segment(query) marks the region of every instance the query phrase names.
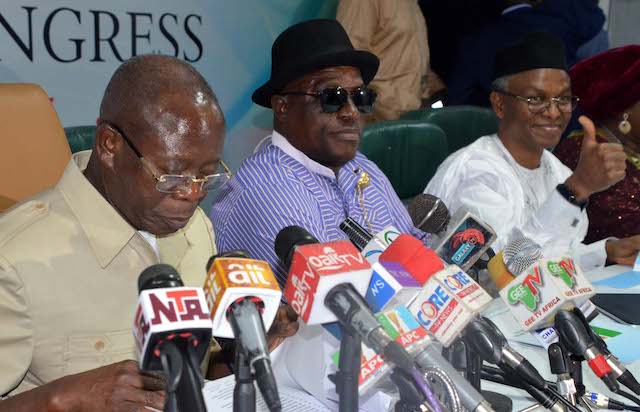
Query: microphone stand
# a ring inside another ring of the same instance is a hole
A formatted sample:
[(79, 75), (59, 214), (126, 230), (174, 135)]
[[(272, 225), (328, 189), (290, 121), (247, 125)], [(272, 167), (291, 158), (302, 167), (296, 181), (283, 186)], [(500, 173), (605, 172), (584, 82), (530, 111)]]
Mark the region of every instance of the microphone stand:
[(166, 390), (167, 394), (167, 398), (165, 403), (164, 412), (206, 412), (206, 408), (202, 392), (202, 388), (204, 382), (197, 359), (198, 356), (194, 345), (192, 344), (194, 337), (190, 337), (187, 341), (178, 343), (170, 339), (163, 342), (158, 346), (162, 368), (168, 379)]
[(254, 379), (248, 360), (238, 342), (236, 340), (235, 361), (235, 377), (236, 383), (233, 396), (233, 411), (238, 412), (255, 412), (256, 408), (256, 395), (254, 383)]
[(573, 366), (573, 363), (566, 352), (566, 349), (561, 345), (557, 343), (552, 343), (548, 349), (548, 354), (551, 373), (557, 376), (557, 387), (559, 393), (575, 406), (576, 404), (576, 396), (581, 397), (584, 393), (577, 394), (577, 387), (573, 378), (571, 375)]
[(197, 354), (193, 342), (195, 338), (192, 335), (186, 342), (185, 350), (181, 351), (184, 366), (182, 372), (179, 384), (176, 391), (178, 402), (180, 412), (207, 412), (202, 391), (204, 381), (197, 358)]
[(397, 367), (396, 366), (390, 376), (391, 379), (399, 391), (400, 399), (395, 405), (394, 410), (396, 412), (411, 412), (422, 409), (420, 408), (426, 401), (426, 397), (416, 386), (412, 377), (404, 371)]
[(359, 394), (358, 387), (361, 362), (361, 339), (357, 336), (352, 336), (346, 328), (340, 323), (342, 337), (340, 345), (340, 353), (338, 371), (333, 378), (339, 398), (339, 412), (353, 412), (358, 410), (359, 400)]
[(163, 371), (167, 377), (167, 381), (166, 392), (167, 394), (165, 403), (164, 412), (179, 412), (177, 396), (177, 391), (184, 368), (183, 359), (179, 350), (173, 341), (169, 340), (162, 343), (158, 348), (160, 351), (160, 360)]
[(448, 348), (444, 348), (442, 354), (456, 370), (462, 374), (465, 378), (476, 390), (480, 391), (481, 387), (481, 373), (482, 359), (475, 351), (471, 350), (463, 339), (456, 339)]

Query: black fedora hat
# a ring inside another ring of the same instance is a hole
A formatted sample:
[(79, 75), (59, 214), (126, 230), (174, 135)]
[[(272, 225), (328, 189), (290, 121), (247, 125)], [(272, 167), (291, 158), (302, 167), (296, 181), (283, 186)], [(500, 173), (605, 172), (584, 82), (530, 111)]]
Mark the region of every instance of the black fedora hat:
[(325, 19), (317, 19), (300, 23), (288, 28), (277, 37), (272, 47), (272, 66), (270, 79), (253, 93), (252, 100), (258, 105), (271, 108), (271, 96), (281, 90), (288, 83), (308, 73), (325, 68), (340, 66), (351, 66), (359, 68), (363, 80), (366, 85), (374, 78), (379, 66), (379, 59), (370, 52), (355, 50), (345, 30), (337, 20)]

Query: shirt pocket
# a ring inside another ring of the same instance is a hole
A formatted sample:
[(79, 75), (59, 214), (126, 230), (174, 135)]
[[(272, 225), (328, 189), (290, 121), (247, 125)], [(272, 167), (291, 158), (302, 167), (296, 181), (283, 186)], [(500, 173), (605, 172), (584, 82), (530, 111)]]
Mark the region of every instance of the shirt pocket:
[(124, 330), (107, 332), (100, 334), (88, 334), (67, 336), (63, 353), (63, 365), (64, 375), (75, 374), (128, 359), (136, 359), (134, 339), (131, 330)]

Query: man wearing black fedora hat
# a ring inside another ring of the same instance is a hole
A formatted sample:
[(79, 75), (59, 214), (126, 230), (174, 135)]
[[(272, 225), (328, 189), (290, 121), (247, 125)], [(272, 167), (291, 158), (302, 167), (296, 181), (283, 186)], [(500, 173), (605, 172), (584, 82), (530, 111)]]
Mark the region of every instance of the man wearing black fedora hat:
[(286, 273), (274, 250), (274, 241), (278, 232), (286, 226), (297, 225), (305, 228), (322, 242), (346, 238), (338, 225), (349, 216), (374, 233), (390, 226), (423, 238), (425, 234), (415, 229), (407, 212), (386, 177), (375, 164), (357, 151), (364, 126), (363, 115), (372, 111), (377, 94), (366, 86), (374, 77), (379, 65), (379, 59), (371, 53), (354, 49), (343, 27), (335, 20), (312, 20), (292, 26), (279, 35), (272, 46), (272, 66), (270, 79), (255, 91), (252, 97), (254, 103), (274, 110), (274, 131), (256, 150), (255, 154), (246, 159), (226, 189), (222, 191), (212, 210), (219, 250), (247, 249), (253, 257), (269, 261), (281, 285), (286, 282)]

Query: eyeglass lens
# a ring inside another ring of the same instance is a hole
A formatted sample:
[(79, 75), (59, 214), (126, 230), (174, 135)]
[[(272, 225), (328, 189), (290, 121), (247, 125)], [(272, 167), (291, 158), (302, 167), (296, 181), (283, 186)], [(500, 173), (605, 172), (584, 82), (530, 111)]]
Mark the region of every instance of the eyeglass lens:
[[(347, 102), (349, 97), (349, 93), (346, 89), (340, 88), (324, 89), (320, 94), (320, 101), (322, 109), (327, 113), (337, 113)], [(374, 90), (366, 88), (356, 88), (351, 95), (353, 103), (360, 112), (367, 113), (371, 112), (377, 96)]]

